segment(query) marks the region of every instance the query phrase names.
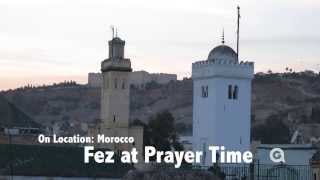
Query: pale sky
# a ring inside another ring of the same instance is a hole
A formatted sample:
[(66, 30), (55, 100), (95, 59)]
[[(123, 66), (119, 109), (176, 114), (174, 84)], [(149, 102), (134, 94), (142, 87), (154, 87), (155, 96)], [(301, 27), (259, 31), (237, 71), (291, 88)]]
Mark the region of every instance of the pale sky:
[(151, 72), (177, 73), (180, 78), (191, 75), (191, 66), (192, 62), (206, 59), (210, 50), (220, 44), (222, 31), (224, 27), (226, 43), (235, 49), (236, 31), (236, 5), (241, 5), (240, 50), (240, 59), (246, 61), (255, 61), (255, 72), (270, 70), (283, 72), (287, 65), (297, 71), (308, 69), (320, 71), (320, 0), (314, 0), (219, 0), (89, 0), (0, 0), (0, 89), (14, 88), (28, 84), (49, 84), (66, 80), (75, 80), (81, 83), (87, 83), (87, 72), (100, 72), (100, 62), (107, 57), (107, 42), (111, 37), (110, 24), (119, 27), (119, 36), (126, 41), (126, 57), (131, 59), (134, 70), (145, 70)]

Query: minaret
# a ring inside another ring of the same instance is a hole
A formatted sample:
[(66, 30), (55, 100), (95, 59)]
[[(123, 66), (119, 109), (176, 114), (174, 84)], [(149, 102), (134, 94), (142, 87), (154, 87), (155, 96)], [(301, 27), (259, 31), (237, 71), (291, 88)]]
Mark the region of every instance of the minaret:
[(101, 65), (102, 76), (103, 82), (101, 94), (101, 112), (102, 128), (123, 127), (129, 127), (129, 103), (130, 98), (129, 95), (130, 91), (129, 84), (129, 73), (132, 72), (130, 59), (124, 58), (124, 50), (125, 42), (118, 37), (114, 37), (113, 39), (109, 41), (109, 58), (103, 61)]
[[(143, 152), (143, 127), (135, 126), (130, 126), (129, 122), (130, 108), (130, 85), (129, 78), (132, 71), (130, 59), (124, 58), (124, 51), (125, 41), (121, 40), (117, 35), (112, 38), (109, 42), (109, 57), (101, 63), (102, 78), (101, 97), (101, 121), (99, 127), (99, 134), (103, 134), (106, 137), (134, 137), (134, 143), (113, 143), (101, 144), (100, 148), (101, 147), (110, 149), (116, 152), (120, 152), (124, 150), (131, 151), (131, 148), (136, 147), (138, 152)], [(142, 159), (141, 153), (137, 158)]]
[[(224, 31), (222, 33), (222, 44), (212, 49), (209, 54), (206, 60), (199, 61), (192, 64), (193, 94), (193, 151), (203, 151), (204, 153), (202, 161), (202, 165), (208, 166), (212, 166), (211, 158), (211, 154), (208, 150), (209, 145), (223, 146), (228, 150), (244, 152), (250, 150), (251, 124), (251, 83), (254, 76), (254, 63), (239, 61), (238, 51), (239, 49), (239, 25), (238, 27), (237, 52), (225, 44)], [(238, 14), (238, 25), (240, 16)]]
[(208, 151), (208, 146), (211, 145), (223, 146), (228, 150), (244, 152), (250, 150), (251, 108), (251, 83), (254, 71), (254, 62), (248, 62), (238, 61), (236, 52), (222, 41), (222, 45), (215, 47), (209, 54), (206, 60), (199, 61), (192, 64), (193, 96), (193, 151), (204, 151), (202, 165), (208, 166), (212, 166), (211, 157), (211, 152)]

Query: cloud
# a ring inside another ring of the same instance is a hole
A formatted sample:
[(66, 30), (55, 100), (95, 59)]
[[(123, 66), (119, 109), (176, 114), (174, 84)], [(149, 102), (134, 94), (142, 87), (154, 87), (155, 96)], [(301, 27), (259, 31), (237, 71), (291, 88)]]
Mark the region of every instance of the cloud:
[[(12, 0), (1, 0), (0, 5), (0, 41), (5, 43), (0, 43), (0, 71), (22, 77), (27, 74), (35, 77), (41, 75), (56, 76), (83, 76), (90, 71), (99, 71), (100, 62), (107, 57), (107, 41), (110, 37), (110, 31), (109, 27), (112, 23), (120, 28), (120, 36), (126, 40), (126, 56), (131, 58), (135, 68), (154, 72), (158, 71), (182, 74), (189, 74), (191, 70), (191, 63), (198, 60), (205, 59), (210, 50), (220, 43), (221, 30), (224, 26), (227, 44), (234, 48), (236, 36), (236, 5), (241, 4), (241, 56), (245, 59), (256, 61), (256, 69), (264, 69), (275, 68), (282, 70), (284, 65), (295, 64), (302, 59), (309, 65), (305, 68), (314, 67), (314, 63), (320, 55), (318, 51), (320, 35), (320, 22), (314, 19), (320, 16), (320, 1), (314, 0), (280, 0), (261, 0), (257, 1), (247, 0), (236, 1), (232, 0), (219, 1), (215, 0), (134, 0), (67, 0), (30, 0), (26, 1)], [(169, 68), (167, 63), (173, 63)], [(7, 77), (1, 74), (0, 78)]]

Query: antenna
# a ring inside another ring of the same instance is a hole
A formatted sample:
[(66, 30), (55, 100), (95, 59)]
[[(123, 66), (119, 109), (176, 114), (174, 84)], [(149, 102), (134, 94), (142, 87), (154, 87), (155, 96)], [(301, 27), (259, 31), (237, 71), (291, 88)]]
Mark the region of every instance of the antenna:
[(224, 29), (223, 27), (222, 34), (222, 44), (226, 43), (225, 42), (224, 35)]
[(240, 24), (240, 16), (241, 18), (240, 13), (240, 7), (238, 4), (237, 9), (237, 14), (238, 12), (237, 19), (237, 59), (239, 62), (239, 38)]
[(115, 31), (115, 37), (118, 37), (118, 28), (116, 28)]
[(114, 38), (115, 34), (115, 28), (112, 24), (110, 27), (112, 32), (112, 40)]

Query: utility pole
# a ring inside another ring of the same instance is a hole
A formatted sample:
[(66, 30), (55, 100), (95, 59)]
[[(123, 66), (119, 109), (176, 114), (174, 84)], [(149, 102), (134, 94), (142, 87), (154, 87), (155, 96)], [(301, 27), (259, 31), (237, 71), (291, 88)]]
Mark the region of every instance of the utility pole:
[(10, 164), (9, 163), (10, 171), (10, 180), (13, 180), (13, 160), (14, 162), (13, 158), (13, 154), (12, 141), (11, 133), (11, 129), (8, 129), (9, 141), (9, 148)]
[(238, 4), (237, 9), (237, 59), (239, 62), (239, 38), (240, 24), (240, 16), (241, 18), (240, 13), (240, 7)]

